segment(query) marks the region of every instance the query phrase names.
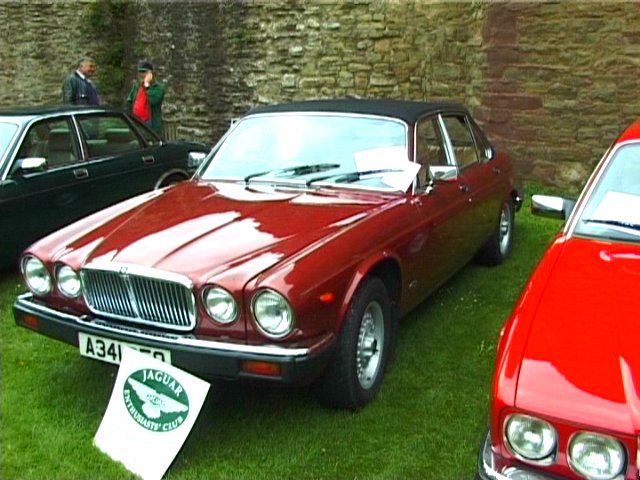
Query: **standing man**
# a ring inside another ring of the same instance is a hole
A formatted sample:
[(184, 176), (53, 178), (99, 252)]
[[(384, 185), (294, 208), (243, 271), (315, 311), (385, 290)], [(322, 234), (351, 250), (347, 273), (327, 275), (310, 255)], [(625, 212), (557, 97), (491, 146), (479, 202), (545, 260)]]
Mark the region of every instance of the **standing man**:
[(165, 93), (165, 88), (163, 84), (156, 81), (153, 69), (153, 65), (147, 61), (141, 61), (138, 67), (138, 77), (133, 83), (132, 87), (126, 100), (126, 110), (134, 116), (151, 127), (157, 133), (161, 136), (163, 131), (162, 118), (162, 104)]
[(99, 99), (96, 88), (90, 79), (94, 74), (96, 70), (96, 63), (91, 57), (84, 57), (79, 61), (77, 70), (66, 77), (63, 84), (63, 101), (65, 104), (80, 105), (99, 105)]

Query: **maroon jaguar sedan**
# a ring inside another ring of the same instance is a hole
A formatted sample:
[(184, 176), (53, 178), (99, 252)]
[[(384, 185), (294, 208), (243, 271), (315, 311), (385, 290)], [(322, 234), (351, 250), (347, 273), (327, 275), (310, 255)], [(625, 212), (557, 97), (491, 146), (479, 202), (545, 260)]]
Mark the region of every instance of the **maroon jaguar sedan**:
[(466, 109), (459, 104), (346, 99), (301, 102), (255, 108), (233, 126), (209, 154), (192, 180), (169, 188), (144, 194), (92, 215), (37, 242), (25, 251), (20, 265), (30, 291), (18, 297), (14, 307), (17, 324), (78, 347), (80, 355), (118, 364), (125, 344), (197, 374), (229, 378), (254, 378), (283, 383), (315, 383), (320, 400), (334, 407), (357, 409), (371, 401), (379, 391), (399, 319), (475, 256), (488, 264), (500, 264), (511, 252), (515, 213), (521, 202), (510, 159), (494, 149)]

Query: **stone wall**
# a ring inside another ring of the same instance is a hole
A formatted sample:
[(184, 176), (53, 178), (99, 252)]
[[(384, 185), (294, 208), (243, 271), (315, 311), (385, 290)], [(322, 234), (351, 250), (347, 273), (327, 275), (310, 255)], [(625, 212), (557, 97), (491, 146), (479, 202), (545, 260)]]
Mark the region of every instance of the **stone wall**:
[[(137, 39), (123, 57), (131, 71), (127, 84), (135, 75), (133, 58), (148, 58), (157, 65), (158, 75), (169, 87), (163, 111), (171, 134), (214, 142), (224, 133), (231, 119), (257, 104), (299, 99), (353, 96), (462, 101), (470, 107), (497, 145), (510, 151), (524, 177), (561, 185), (579, 186), (619, 131), (640, 114), (640, 103), (637, 99), (640, 58), (640, 7), (637, 3), (555, 2), (515, 3), (464, 2), (445, 3), (422, 0), (275, 0), (249, 1), (229, 0), (217, 2), (134, 2), (131, 23)], [(62, 80), (76, 58), (97, 48), (102, 33), (84, 30), (85, 14), (92, 2), (22, 3), (0, 0), (0, 106), (59, 102)], [(96, 84), (110, 74), (109, 69), (99, 66)]]
[(495, 141), (509, 148), (525, 176), (560, 185), (581, 185), (618, 133), (632, 121), (640, 117), (639, 79), (640, 65), (640, 4), (627, 2), (555, 2), (551, 3), (522, 3), (493, 6), (488, 11), (483, 43), (488, 53), (481, 108), (476, 111)]

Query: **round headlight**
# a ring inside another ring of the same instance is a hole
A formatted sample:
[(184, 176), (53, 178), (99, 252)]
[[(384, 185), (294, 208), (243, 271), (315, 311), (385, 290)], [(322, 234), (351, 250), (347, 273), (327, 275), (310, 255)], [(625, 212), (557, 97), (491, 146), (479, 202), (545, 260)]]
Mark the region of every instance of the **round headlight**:
[(269, 290), (263, 290), (254, 297), (253, 306), (253, 312), (259, 328), (267, 335), (273, 338), (281, 338), (289, 334), (293, 328), (294, 322), (294, 316), (291, 307), (285, 298), (277, 292)]
[(218, 322), (224, 324), (228, 324), (233, 322), (237, 319), (238, 311), (237, 305), (231, 294), (225, 290), (219, 287), (214, 287), (206, 290), (204, 297), (205, 305), (208, 312), (211, 317)]
[(533, 461), (541, 461), (552, 455), (556, 449), (557, 437), (555, 429), (548, 422), (529, 416), (520, 414), (511, 416), (507, 422), (505, 432), (508, 443), (514, 453), (525, 459)]
[(51, 292), (52, 286), (52, 279), (44, 263), (32, 256), (28, 256), (23, 259), (22, 266), (22, 271), (27, 285), (32, 292), (37, 295), (46, 295)]
[(62, 294), (68, 297), (75, 298), (79, 296), (81, 291), (81, 285), (79, 276), (70, 266), (62, 266), (57, 272), (57, 280), (58, 288)]
[(592, 433), (582, 432), (574, 436), (569, 445), (569, 461), (571, 466), (581, 475), (591, 480), (609, 480), (614, 478), (621, 474), (625, 466), (626, 458), (624, 447), (616, 440), (610, 437), (605, 436)]

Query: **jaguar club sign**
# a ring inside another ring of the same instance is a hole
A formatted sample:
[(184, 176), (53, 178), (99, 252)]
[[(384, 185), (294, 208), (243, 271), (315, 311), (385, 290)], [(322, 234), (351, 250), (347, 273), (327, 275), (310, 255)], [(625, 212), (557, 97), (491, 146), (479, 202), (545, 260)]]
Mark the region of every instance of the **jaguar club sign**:
[(174, 430), (183, 424), (189, 412), (189, 402), (187, 394), (184, 388), (176, 379), (166, 372), (149, 368), (136, 371), (127, 378), (123, 391), (123, 398), (128, 412), (135, 421), (145, 429), (156, 432), (166, 432)]
[(109, 404), (94, 440), (97, 447), (113, 459), (122, 463), (129, 470), (146, 480), (160, 480), (172, 462), (189, 434), (199, 413), (209, 388), (208, 383), (188, 373), (125, 346), (122, 356), (122, 360)]

